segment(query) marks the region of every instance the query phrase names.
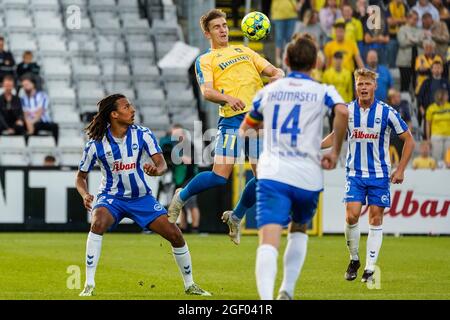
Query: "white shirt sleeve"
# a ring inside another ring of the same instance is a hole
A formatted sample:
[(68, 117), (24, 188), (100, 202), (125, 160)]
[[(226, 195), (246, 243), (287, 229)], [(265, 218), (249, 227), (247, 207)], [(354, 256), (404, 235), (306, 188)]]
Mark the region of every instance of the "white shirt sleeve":
[(342, 98), (333, 85), (324, 85), (325, 87), (324, 101), (324, 105), (329, 109), (332, 109), (335, 105), (340, 103), (345, 104), (344, 100)]
[(79, 170), (85, 172), (90, 172), (93, 166), (94, 166), (97, 159), (95, 141), (92, 140), (88, 142), (87, 143), (83, 153), (81, 161), (80, 160)]
[(143, 133), (144, 147), (144, 148), (150, 157), (151, 156), (158, 153), (162, 153), (162, 151), (158, 143), (156, 138), (149, 128), (145, 128)]

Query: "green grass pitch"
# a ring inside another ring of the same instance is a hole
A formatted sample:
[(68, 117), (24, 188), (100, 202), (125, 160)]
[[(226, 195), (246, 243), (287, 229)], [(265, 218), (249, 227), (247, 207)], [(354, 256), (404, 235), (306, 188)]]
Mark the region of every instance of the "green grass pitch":
[[(348, 261), (348, 255), (343, 236), (325, 236), (321, 237), (310, 237), (307, 256), (301, 276), (296, 288), (296, 299), (450, 299), (450, 237), (384, 237), (378, 264), (381, 270), (381, 289), (368, 289), (366, 285), (360, 282), (361, 268), (358, 279), (352, 282), (345, 281), (343, 277)], [(84, 282), (84, 259), (86, 234), (72, 233), (0, 233), (0, 299), (80, 299), (77, 294), (83, 289), (69, 289), (67, 284), (76, 285), (76, 273), (67, 273), (69, 266), (79, 266), (81, 273), (81, 286)], [(184, 295), (182, 281), (171, 253), (170, 244), (156, 235), (132, 234), (111, 234), (105, 235), (96, 280), (96, 296), (88, 299), (200, 299)], [(194, 278), (197, 283), (214, 294), (211, 299), (258, 299), (254, 273), (257, 236), (244, 236), (240, 246), (233, 245), (226, 235), (187, 235), (186, 239), (192, 255)], [(286, 240), (284, 236), (280, 253), (276, 290), (280, 285), (282, 274), (282, 256)], [(365, 258), (365, 236), (361, 240), (360, 255)]]

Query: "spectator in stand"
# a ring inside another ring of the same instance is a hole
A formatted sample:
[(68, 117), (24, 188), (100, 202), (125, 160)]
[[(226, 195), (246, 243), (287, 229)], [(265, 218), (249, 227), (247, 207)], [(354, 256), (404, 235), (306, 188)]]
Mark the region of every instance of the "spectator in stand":
[(275, 57), (276, 61), (276, 64), (279, 68), (282, 64), (282, 53), (285, 46), (290, 41), (293, 34), (298, 15), (297, 14), (297, 2), (294, 0), (272, 0), (271, 9), (271, 20), (274, 28), (275, 34), (276, 53)]
[[(184, 128), (180, 125), (175, 124), (172, 128), (172, 139), (178, 140), (179, 144), (175, 148), (176, 153), (175, 158), (180, 158), (175, 160), (174, 159), (173, 174), (176, 189), (185, 187), (188, 182), (198, 173), (198, 167), (194, 161), (194, 146), (187, 136)], [(184, 232), (189, 231), (187, 232), (198, 233), (199, 231), (200, 217), (200, 211), (197, 202), (197, 195), (194, 195), (186, 202), (183, 208), (182, 213), (180, 216), (180, 229)], [(190, 228), (188, 227), (187, 218), (187, 214), (190, 214), (192, 223)], [(182, 163), (176, 163), (177, 160)]]
[(447, 90), (441, 89), (435, 93), (435, 104), (430, 105), (426, 113), (426, 137), (427, 141), (431, 141), (432, 151), (432, 156), (439, 162), (444, 160), (445, 154), (450, 147), (450, 111), (449, 94)]
[[(369, 50), (376, 50), (379, 58), (379, 64), (383, 65), (387, 65), (388, 58), (387, 57), (387, 45), (389, 42), (389, 36), (388, 31), (387, 24), (383, 16), (380, 20), (380, 28), (376, 28), (367, 20), (364, 24), (364, 46), (363, 57), (365, 52), (369, 53)], [(367, 19), (370, 19), (373, 15), (377, 14), (377, 11), (374, 10), (370, 11)]]
[(417, 27), (422, 27), (422, 20), (423, 14), (429, 12), (432, 16), (433, 20), (438, 21), (439, 21), (439, 13), (437, 9), (427, 0), (418, 0), (415, 6), (412, 7), (412, 10), (416, 11), (418, 13), (419, 19), (417, 23)]
[[(319, 12), (322, 9), (326, 7), (327, 3), (327, 1), (325, 0), (311, 0), (312, 4), (312, 8), (317, 11)], [(340, 5), (345, 2), (345, 0), (343, 1), (339, 0), (335, 0), (336, 6), (338, 7), (342, 6)]]
[(336, 0), (327, 0), (326, 2), (326, 6), (319, 11), (319, 20), (323, 30), (324, 30), (328, 38), (328, 40), (331, 40), (333, 26), (335, 23), (337, 19), (342, 17), (342, 13), (340, 9), (338, 8)]
[(417, 47), (422, 41), (422, 34), (419, 28), (417, 27), (418, 15), (415, 11), (410, 11), (407, 16), (407, 23), (401, 27), (399, 29), (397, 36), (399, 47), (398, 53), (396, 59), (396, 64), (400, 71), (401, 85), (401, 91), (410, 91), (410, 87), (413, 79), (414, 61), (417, 54)]
[[(412, 131), (411, 107), (407, 101), (401, 99), (401, 95), (399, 91), (391, 87), (388, 92), (388, 104), (398, 112), (403, 120), (405, 121), (408, 126), (408, 128)], [(402, 153), (404, 142), (393, 132), (391, 131), (390, 142), (391, 149), (393, 148), (396, 150), (391, 150), (391, 152), (395, 152), (394, 159), (399, 159), (399, 155)]]
[(46, 167), (52, 167), (56, 166), (56, 159), (55, 157), (51, 155), (47, 155), (46, 157), (45, 155), (43, 166)]
[(352, 41), (345, 40), (345, 23), (342, 22), (334, 24), (336, 36), (336, 40), (331, 41), (326, 44), (324, 48), (324, 52), (326, 60), (327, 67), (333, 66), (333, 59), (334, 55), (337, 51), (341, 51), (343, 54), (343, 67), (352, 72), (355, 70), (355, 61), (358, 68), (363, 68), (364, 66), (363, 62), (361, 58), (359, 50), (356, 43)]
[(435, 45), (434, 41), (430, 40), (424, 40), (423, 43), (424, 53), (417, 56), (415, 63), (416, 79), (416, 84), (415, 93), (418, 95), (423, 82), (430, 77), (431, 73), (431, 68), (434, 62), (440, 62), (443, 66), (443, 61), (441, 57), (435, 52)]
[[(352, 41), (359, 45), (363, 40), (364, 34), (364, 30), (361, 21), (353, 17), (353, 9), (349, 4), (345, 4), (341, 7), (342, 13), (342, 18), (338, 18), (335, 23), (341, 22), (345, 23), (345, 40)], [(335, 30), (332, 34), (332, 38), (335, 39)]]
[(18, 64), (16, 72), (19, 79), (23, 76), (27, 74), (31, 74), (36, 80), (40, 75), (40, 66), (35, 62), (33, 62), (33, 53), (30, 51), (25, 51), (23, 54), (23, 60), (22, 62)]
[(357, 0), (355, 4), (355, 17), (361, 21), (362, 23), (366, 20), (367, 12), (368, 5), (367, 0)]
[[(425, 116), (428, 108), (432, 103), (436, 101), (435, 96), (436, 92), (440, 89), (445, 89), (450, 95), (450, 84), (448, 80), (442, 77), (443, 69), (441, 61), (436, 60), (432, 65), (431, 72), (432, 70), (432, 77), (424, 81), (419, 91), (417, 98), (419, 109), (418, 116), (419, 126), (422, 122), (422, 120)], [(424, 127), (424, 137), (426, 132)]]
[(2, 88), (3, 86), (3, 93), (0, 97), (0, 133), (7, 135), (25, 135), (25, 128), (24, 115), (20, 98), (13, 93), (15, 83), (14, 78), (10, 75), (5, 75), (3, 79)]
[(353, 86), (352, 73), (348, 70), (342, 67), (343, 59), (343, 55), (341, 51), (336, 51), (333, 57), (333, 65), (326, 69), (324, 73), (323, 72), (322, 82), (328, 84), (333, 85), (336, 89), (345, 102), (348, 103), (353, 100)]
[(57, 144), (58, 141), (58, 133), (59, 129), (57, 124), (52, 122), (49, 113), (49, 96), (43, 91), (37, 91), (34, 80), (30, 77), (24, 76), (21, 83), (24, 90), (24, 94), (21, 98), (23, 108), (25, 116), (25, 119), (28, 135), (37, 135), (41, 130), (51, 131)]
[(449, 33), (447, 26), (444, 22), (439, 21), (434, 21), (430, 13), (426, 13), (422, 16), (422, 20), (424, 39), (429, 39), (434, 41), (436, 45), (436, 53), (440, 55), (442, 59), (446, 58), (448, 46), (448, 42), (450, 38)]
[(15, 61), (13, 56), (11, 52), (4, 50), (4, 37), (0, 36), (0, 82), (2, 82), (4, 76), (9, 75), (14, 76)]
[(440, 21), (446, 23), (448, 29), (450, 29), (450, 14), (449, 9), (445, 6), (447, 5), (448, 7), (449, 3), (448, 0), (444, 6), (443, 2), (447, 0), (433, 0), (432, 1), (433, 6), (437, 9), (439, 13)]
[(400, 92), (396, 89), (395, 88), (391, 88), (388, 92), (388, 104), (398, 112), (403, 120), (405, 121), (408, 126), (409, 129), (412, 130), (411, 105), (406, 100), (402, 100)]
[(390, 68), (396, 68), (395, 59), (396, 59), (399, 46), (397, 38), (397, 35), (401, 26), (403, 26), (406, 22), (406, 15), (407, 9), (405, 5), (402, 0), (390, 0), (386, 14), (388, 28), (389, 40), (386, 51), (387, 57), (387, 63)]
[(389, 70), (386, 66), (378, 64), (378, 56), (377, 51), (372, 49), (368, 51), (367, 56), (367, 68), (377, 73), (378, 74), (377, 83), (377, 87), (375, 93), (375, 98), (384, 102), (387, 102), (388, 95), (388, 91), (393, 85), (393, 80)]
[(414, 170), (419, 169), (430, 169), (434, 170), (437, 166), (436, 161), (433, 157), (430, 156), (430, 149), (429, 142), (423, 140), (420, 144), (420, 154), (418, 157), (414, 158), (412, 163), (412, 167)]
[[(450, 38), (449, 33), (447, 26), (444, 22), (438, 21), (433, 21), (431, 14), (425, 13), (422, 18), (422, 22), (423, 28), (424, 39), (428, 39), (433, 40), (436, 44), (436, 53), (440, 55), (443, 61), (446, 61), (447, 54), (448, 48), (448, 43)], [(448, 73), (447, 63), (444, 63), (444, 71), (443, 76), (447, 79)]]
[(327, 39), (326, 38), (327, 36), (321, 25), (319, 24), (317, 11), (310, 10), (306, 10), (303, 17), (303, 21), (297, 21), (296, 26), (294, 30), (294, 34), (299, 33), (307, 33), (313, 35), (319, 45), (319, 49), (323, 47)]
[(317, 40), (313, 34), (307, 33), (295, 33), (293, 36), (293, 40), (297, 39), (297, 37), (302, 36), (307, 37), (311, 40), (313, 41), (316, 46), (317, 50), (317, 58), (315, 67), (311, 72), (311, 77), (315, 80), (319, 82), (322, 82), (323, 71), (325, 64), (325, 57), (323, 52), (320, 48), (320, 46)]

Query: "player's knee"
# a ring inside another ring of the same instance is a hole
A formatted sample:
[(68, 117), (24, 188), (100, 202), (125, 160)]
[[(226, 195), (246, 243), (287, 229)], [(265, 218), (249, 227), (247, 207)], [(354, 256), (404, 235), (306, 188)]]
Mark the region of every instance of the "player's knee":
[(174, 228), (174, 229), (170, 231), (166, 238), (170, 242), (173, 247), (180, 247), (184, 246), (185, 243), (184, 238), (180, 230), (176, 228)]
[(91, 232), (95, 233), (100, 235), (106, 232), (108, 228), (108, 225), (106, 221), (101, 219), (95, 219), (92, 221), (91, 228)]
[(346, 223), (350, 225), (354, 225), (354, 224), (358, 223), (359, 217), (359, 216), (360, 215), (349, 212), (347, 212), (346, 219)]
[(373, 226), (378, 226), (382, 225), (382, 217), (378, 217), (378, 216), (376, 217), (371, 217), (369, 220), (369, 224)]

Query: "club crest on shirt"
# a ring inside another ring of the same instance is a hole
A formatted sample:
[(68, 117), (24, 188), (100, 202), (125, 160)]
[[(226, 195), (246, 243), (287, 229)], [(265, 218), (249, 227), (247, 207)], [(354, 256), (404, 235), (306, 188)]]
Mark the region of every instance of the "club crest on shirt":
[(134, 150), (137, 150), (138, 148), (138, 144), (134, 143), (132, 146), (133, 151)]

